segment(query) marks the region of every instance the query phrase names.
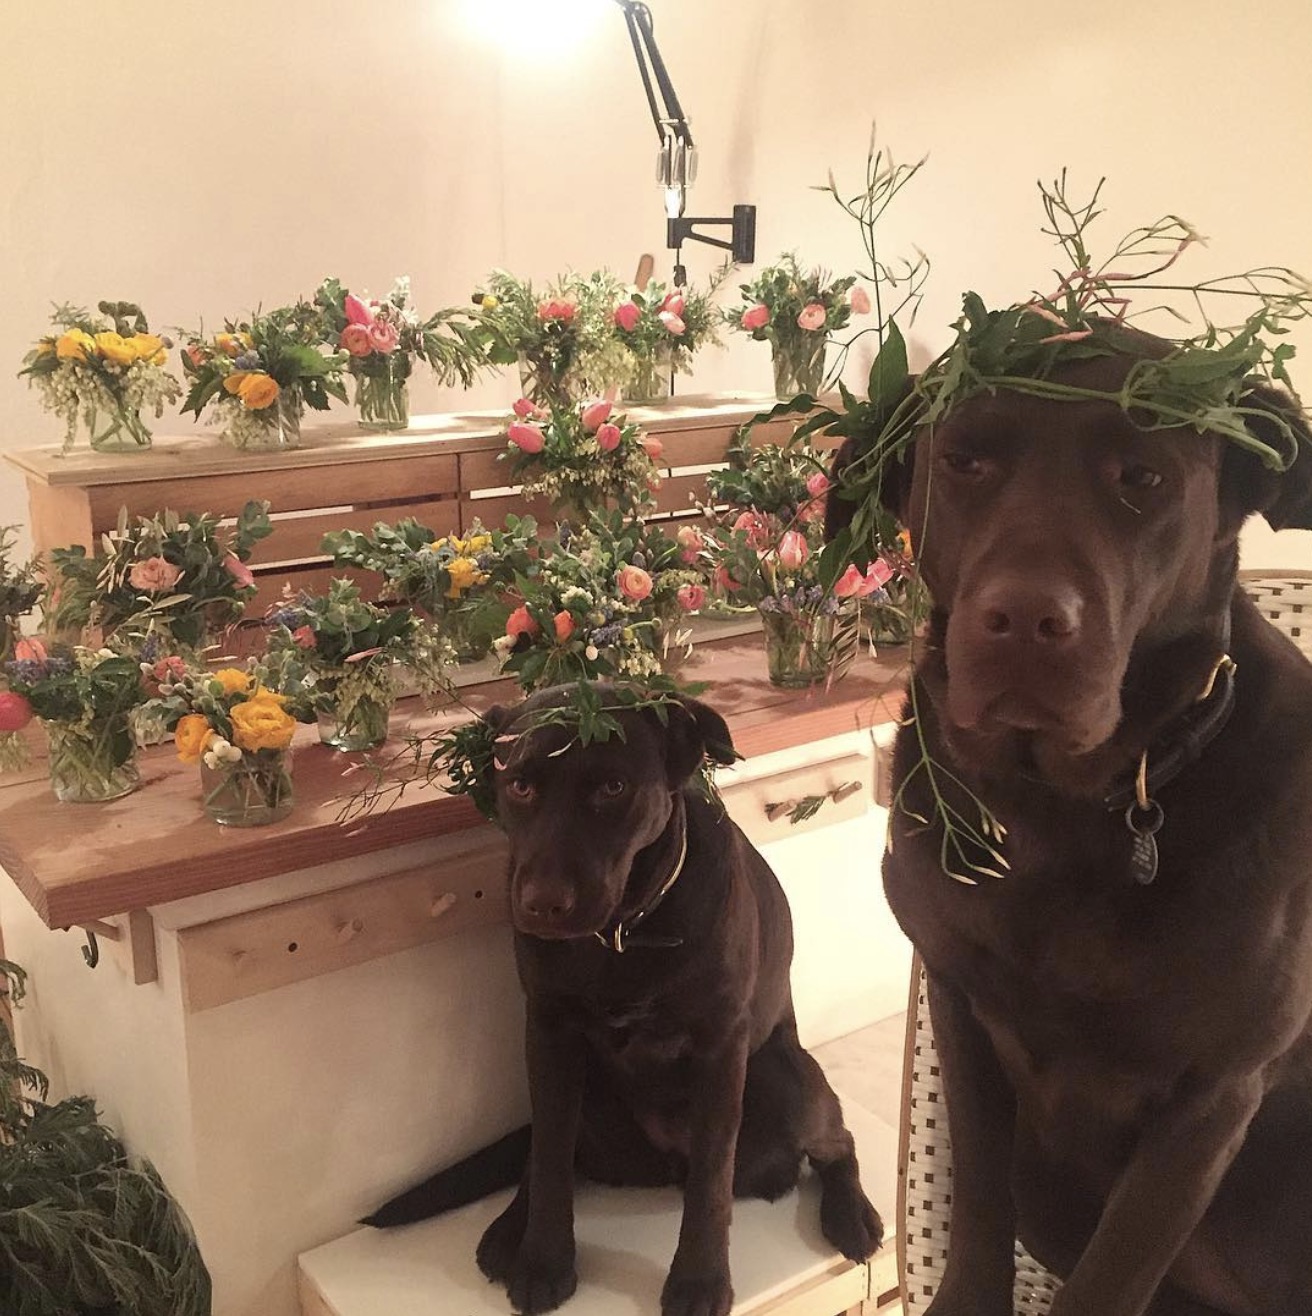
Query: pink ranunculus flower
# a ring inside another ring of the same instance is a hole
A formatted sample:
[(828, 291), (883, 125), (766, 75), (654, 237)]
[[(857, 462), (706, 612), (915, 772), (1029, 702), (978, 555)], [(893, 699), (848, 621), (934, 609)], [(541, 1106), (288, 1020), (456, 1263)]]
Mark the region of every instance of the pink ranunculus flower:
[(740, 322), (741, 326), (744, 330), (753, 331), (764, 327), (770, 322), (770, 310), (765, 304), (759, 303), (743, 313)]
[(182, 575), (182, 570), (162, 557), (156, 556), (134, 563), (128, 574), (128, 581), (134, 589), (148, 593), (160, 593), (173, 587)]
[(827, 493), (830, 487), (829, 475), (822, 471), (816, 471), (806, 479), (807, 492), (814, 498), (822, 497)]
[(225, 556), (223, 564), (225, 568), (235, 581), (239, 587), (247, 588), (255, 585), (254, 575), (244, 562), (233, 553), (229, 553)]
[(658, 437), (651, 435), (642, 435), (641, 443), (647, 456), (654, 462), (659, 462), (663, 455), (663, 443)]
[(641, 317), (641, 308), (631, 300), (619, 305), (614, 312), (614, 321), (619, 328), (626, 332), (633, 332)]
[(545, 436), (540, 426), (522, 422), (515, 422), (508, 427), (507, 436), (510, 442), (527, 454), (535, 454), (541, 452), (545, 444)]
[(156, 661), (151, 667), (151, 675), (156, 683), (170, 682), (182, 679), (186, 674), (186, 663), (179, 655), (170, 655)]
[(771, 538), (769, 526), (760, 513), (750, 510), (745, 510), (739, 514), (732, 526), (733, 531), (745, 531), (750, 546), (759, 551), (768, 547)]
[(705, 605), (706, 597), (706, 590), (702, 585), (693, 583), (682, 585), (678, 590), (676, 596), (677, 601), (682, 610), (686, 612), (695, 612)]
[(512, 409), (515, 415), (522, 420), (527, 419), (535, 415), (537, 408), (535, 404), (528, 398), (522, 397), (513, 404)]
[(370, 343), (374, 350), (383, 354), (391, 353), (399, 346), (399, 331), (395, 323), (390, 320), (376, 320), (370, 327), (368, 331)]
[(14, 652), (15, 661), (31, 663), (45, 663), (48, 658), (48, 653), (43, 643), (38, 639), (19, 638), (15, 643)]
[(316, 645), (316, 633), (308, 623), (300, 626), (292, 632), (292, 639), (299, 648), (306, 650), (313, 649)]
[(855, 564), (850, 563), (834, 585), (833, 590), (835, 596), (841, 599), (845, 599), (862, 596), (864, 583), (864, 576)]
[(676, 337), (684, 335), (686, 331), (686, 324), (680, 316), (670, 311), (661, 311), (658, 315), (658, 319), (669, 334)]
[(517, 637), (524, 635), (534, 636), (541, 631), (538, 624), (529, 613), (526, 605), (521, 605), (514, 610), (507, 619), (505, 630), (506, 636)]
[(20, 693), (3, 690), (0, 694), (0, 733), (12, 734), (20, 731), (32, 721), (35, 713), (28, 700)]
[(731, 575), (725, 565), (719, 564), (715, 568), (712, 574), (712, 582), (715, 588), (723, 593), (734, 593), (742, 586)]
[(697, 527), (689, 525), (681, 526), (676, 535), (676, 540), (679, 544), (681, 561), (686, 565), (691, 565), (696, 561), (705, 543), (703, 535)]
[(668, 312), (677, 317), (683, 318), (686, 306), (685, 297), (676, 291), (672, 291), (663, 299), (659, 311)]
[(610, 452), (619, 447), (622, 437), (622, 433), (619, 427), (612, 423), (607, 423), (600, 426), (596, 432), (595, 437), (599, 448), (604, 452)]
[(799, 531), (785, 531), (778, 544), (778, 560), (783, 567), (790, 570), (795, 570), (804, 564), (809, 556), (810, 551), (805, 537)]
[(614, 405), (608, 400), (602, 399), (587, 404), (582, 408), (581, 418), (584, 429), (591, 434), (595, 434), (601, 425), (609, 419)]
[(374, 316), (370, 309), (363, 301), (352, 294), (346, 293), (344, 300), (343, 309), (349, 324), (368, 326), (373, 322)]
[(653, 583), (650, 575), (641, 568), (631, 564), (621, 567), (616, 574), (616, 584), (623, 596), (632, 601), (642, 601), (650, 595)]
[(575, 626), (572, 614), (567, 610), (561, 610), (553, 617), (555, 637), (558, 643), (563, 643), (569, 639), (574, 632)]
[(575, 317), (577, 308), (574, 303), (566, 299), (552, 298), (539, 304), (537, 310), (538, 319), (543, 322), (554, 320), (567, 324), (572, 323)]
[(824, 306), (817, 302), (812, 302), (803, 307), (797, 317), (797, 326), (805, 331), (820, 331), (825, 328), (826, 320), (826, 311)]
[(892, 579), (893, 573), (892, 567), (882, 558), (877, 558), (869, 566), (864, 578), (867, 586), (866, 593), (873, 593), (884, 586)]
[(871, 303), (870, 298), (864, 287), (857, 285), (851, 291), (849, 297), (850, 308), (854, 314), (863, 315), (869, 313), (871, 309)]
[(348, 324), (342, 331), (339, 337), (339, 346), (355, 357), (363, 357), (369, 355), (373, 350), (370, 329), (367, 325), (353, 322)]

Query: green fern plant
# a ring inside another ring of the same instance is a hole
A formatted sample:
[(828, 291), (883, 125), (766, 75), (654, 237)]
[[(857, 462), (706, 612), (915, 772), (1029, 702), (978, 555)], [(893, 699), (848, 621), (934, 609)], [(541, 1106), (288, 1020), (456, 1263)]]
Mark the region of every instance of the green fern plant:
[[(211, 1282), (187, 1220), (152, 1166), (132, 1163), (119, 1139), (98, 1119), (93, 1098), (77, 1095), (49, 1105), (47, 1076), (19, 1059), (5, 1015), (0, 1012), (0, 1311), (9, 1316), (208, 1316), (211, 1309)], [(16, 1005), (24, 995), (26, 975), (16, 964), (0, 959), (0, 995)]]

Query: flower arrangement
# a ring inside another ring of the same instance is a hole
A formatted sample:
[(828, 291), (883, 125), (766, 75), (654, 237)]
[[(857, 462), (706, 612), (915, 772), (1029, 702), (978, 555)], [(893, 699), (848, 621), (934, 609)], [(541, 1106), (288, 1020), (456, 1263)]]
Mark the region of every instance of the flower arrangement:
[(304, 301), (240, 322), (226, 322), (224, 331), (209, 339), (194, 334), (182, 351), (182, 361), (191, 386), (181, 409), (199, 419), (205, 407), (212, 403), (224, 427), (222, 438), (240, 449), (293, 448), (299, 445), (301, 421), (305, 405), (326, 411), (332, 397), (344, 402), (347, 398), (341, 375), (347, 354), (320, 352), (322, 325), (320, 309)]
[(103, 551), (90, 556), (82, 545), (56, 549), (50, 553), (50, 585), (44, 607), (46, 631), (59, 634), (96, 627), (119, 648), (199, 650), (214, 632), (239, 619), (256, 590), (253, 574), (246, 565), (256, 543), (272, 532), (268, 501), (252, 500), (245, 504), (231, 528), (224, 528), (218, 515), (165, 510), (155, 515), (130, 518), (122, 509), (115, 530), (103, 536)]
[(12, 560), (18, 526), (0, 527), (0, 662), (8, 660), (12, 655), (13, 645), (20, 633), (20, 619), (35, 606), (42, 593), (42, 585), (38, 577), (39, 559), (34, 557), (21, 564)]
[(158, 692), (146, 710), (171, 730), (180, 761), (201, 766), (204, 811), (217, 822), (228, 825), (249, 826), (277, 821), (289, 813), (294, 802), (289, 755), (297, 723), (314, 721), (314, 706), (296, 665), (276, 655), (212, 672), (190, 667), (176, 657), (142, 665), (143, 674)]
[(515, 416), (506, 429), (507, 447), (501, 458), (512, 461), (511, 476), (522, 483), (525, 495), (542, 495), (558, 510), (585, 515), (613, 503), (623, 511), (636, 515), (651, 507), (661, 478), (656, 463), (662, 455), (661, 441), (645, 435), (608, 401), (602, 400), (543, 409), (524, 397), (514, 405)]
[(618, 677), (648, 681), (660, 675), (662, 658), (670, 642), (684, 643), (677, 626), (680, 617), (699, 608), (706, 598), (700, 573), (686, 565), (681, 544), (656, 528), (612, 512), (608, 515), (594, 514), (578, 532), (563, 523), (532, 575), (522, 576), (515, 582), (523, 602), (508, 617), (504, 634), (493, 646), (507, 671), (515, 674), (524, 689), (577, 680)]
[(479, 368), (486, 363), (484, 349), (468, 316), (454, 309), (442, 310), (424, 319), (411, 308), (409, 276), (400, 276), (383, 300), (363, 300), (345, 289), (335, 277), (323, 281), (313, 299), (320, 310), (326, 344), (347, 354), (347, 368), (355, 381), (356, 401), (361, 427), (374, 430), (401, 430), (408, 426), (408, 383), (416, 357), (428, 364), (442, 385), (471, 384)]
[(501, 633), (512, 606), (506, 599), (506, 592), (518, 575), (526, 575), (537, 552), (537, 525), (532, 518), (509, 516), (504, 527), (486, 530), (476, 518), (465, 534), (439, 536), (410, 517), (393, 525), (377, 522), (370, 534), (349, 530), (325, 534), (321, 548), (333, 554), (335, 562), (377, 572), (384, 577), (383, 598), (416, 607), (438, 623), (441, 635), (451, 644), (457, 661), (469, 661), (486, 655), (494, 638)]
[(869, 295), (861, 288), (854, 288), (854, 275), (833, 279), (823, 270), (802, 271), (795, 254), (786, 253), (749, 283), (740, 286), (745, 303), (729, 312), (730, 322), (757, 341), (768, 341), (772, 344), (776, 396), (782, 399), (801, 393), (817, 397), (825, 380), (825, 352), (830, 335), (846, 327), (852, 314), (870, 311)]
[(390, 610), (364, 600), (356, 583), (344, 578), (331, 581), (327, 595), (300, 594), (277, 605), (266, 617), (269, 655), (287, 661), (296, 660), (305, 672), (305, 684), (313, 691), (322, 740), (339, 748), (359, 749), (375, 747), (386, 739), (389, 712), (397, 694), (397, 665), (404, 663), (427, 693), (443, 687), (451, 653), (434, 629), (404, 605)]
[(35, 716), (45, 725), (50, 747), (49, 770), (53, 789), (60, 800), (77, 802), (109, 800), (130, 792), (138, 784), (129, 714), (146, 699), (138, 662), (106, 649), (45, 645), (35, 638), (16, 641), (14, 658), (3, 666), (7, 692), (0, 696), (0, 732), (8, 742), (2, 754), (9, 767), (23, 762), (22, 749), (11, 739)]
[(538, 405), (567, 407), (581, 397), (598, 396), (621, 385), (629, 371), (628, 354), (612, 333), (614, 309), (624, 296), (622, 285), (608, 271), (561, 276), (540, 293), (530, 283), (498, 269), (471, 299), (478, 310), (479, 333), (488, 359), (495, 364), (520, 365), (522, 392)]
[(651, 282), (641, 289), (635, 288), (613, 310), (614, 333), (629, 354), (629, 374), (623, 386), (626, 399), (637, 403), (669, 396), (672, 372), (690, 373), (692, 356), (705, 345), (717, 342), (720, 315), (712, 299), (728, 270), (728, 266), (705, 293), (686, 287), (668, 290), (663, 283)]
[(64, 453), (74, 447), (80, 422), (84, 425), (92, 448), (99, 451), (143, 449), (151, 446), (151, 434), (141, 417), (142, 410), (152, 409), (156, 418), (181, 395), (181, 384), (165, 367), (170, 340), (150, 333), (144, 312), (132, 302), (98, 302), (99, 318), (82, 309), (64, 305), (56, 308), (51, 319), (60, 332), (43, 336), (25, 357), (21, 374), (42, 391), (42, 406), (65, 421)]

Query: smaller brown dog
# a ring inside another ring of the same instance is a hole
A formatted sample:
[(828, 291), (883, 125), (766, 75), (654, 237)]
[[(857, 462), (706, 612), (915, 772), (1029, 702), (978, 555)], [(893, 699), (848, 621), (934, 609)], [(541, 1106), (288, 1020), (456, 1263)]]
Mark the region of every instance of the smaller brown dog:
[(861, 1190), (853, 1141), (824, 1073), (798, 1042), (789, 981), (793, 934), (787, 900), (769, 867), (723, 810), (691, 784), (706, 754), (728, 763), (734, 756), (725, 721), (708, 706), (687, 698), (661, 707), (617, 711), (625, 737), (581, 745), (571, 725), (535, 725), (535, 714), (569, 702), (569, 688), (555, 688), (487, 716), (501, 736), (495, 779), (497, 817), (510, 838), (510, 893), (518, 969), (528, 999), (527, 1051), (532, 1111), (531, 1140), (517, 1134), (438, 1175), (381, 1209), (368, 1223), (390, 1225), (418, 1219), (514, 1181), (513, 1166), (528, 1157), (518, 1193), (479, 1243), (478, 1263), (488, 1278), (504, 1283), (516, 1312), (543, 1313), (563, 1303), (576, 1289), (573, 1207), (574, 1170), (600, 1182), (624, 1185), (685, 1185), (683, 1227), (661, 1299), (662, 1316), (727, 1316), (733, 1303), (727, 1244), (734, 1195), (775, 1199), (795, 1186), (804, 1154), (820, 1176), (822, 1233), (844, 1256), (863, 1261), (879, 1245), (882, 1224)]

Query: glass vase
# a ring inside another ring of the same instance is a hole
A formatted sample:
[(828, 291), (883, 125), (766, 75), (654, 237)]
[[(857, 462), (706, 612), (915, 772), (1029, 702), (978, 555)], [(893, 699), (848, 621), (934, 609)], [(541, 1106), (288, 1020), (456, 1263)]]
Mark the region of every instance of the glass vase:
[(633, 356), (631, 372), (623, 389), (624, 401), (641, 404), (651, 404), (667, 400), (673, 396), (673, 364), (667, 352), (658, 352), (650, 356)]
[(439, 615), (438, 624), (441, 636), (449, 642), (456, 662), (465, 663), (477, 661), (487, 656), (490, 649), (490, 641), (484, 626), (477, 633), (472, 623), (471, 614), (457, 609)]
[(545, 354), (532, 356), (521, 351), (518, 355), (518, 362), (521, 396), (540, 406), (550, 408), (567, 408), (573, 405), (566, 373), (552, 356)]
[(120, 401), (107, 410), (90, 407), (81, 412), (80, 420), (85, 427), (90, 447), (95, 451), (113, 453), (149, 450), (152, 444), (152, 436), (141, 417), (139, 410)]
[(386, 741), (389, 730), (389, 718), (394, 698), (390, 691), (367, 694), (351, 692), (349, 696), (339, 690), (331, 707), (320, 710), (318, 714), (318, 729), (321, 742), (341, 751), (363, 751), (378, 748)]
[(841, 678), (846, 672), (856, 651), (856, 636), (853, 625), (853, 616), (848, 610), (829, 612), (820, 611), (784, 612), (761, 610), (768, 673), (771, 683), (785, 688), (802, 688)]
[(800, 331), (798, 336), (772, 344), (775, 394), (777, 399), (785, 401), (805, 392), (815, 398), (820, 393), (824, 379), (827, 336), (824, 332)]
[(355, 382), (355, 400), (360, 428), (371, 432), (389, 432), (405, 430), (409, 422), (408, 380), (410, 372), (409, 358), (403, 352), (395, 351), (386, 354), (374, 353), (364, 358), (352, 358), (349, 368)]
[(276, 398), (266, 407), (252, 410), (236, 399), (229, 404), (228, 419), (220, 439), (236, 448), (251, 451), (291, 450), (299, 447), (304, 403), (299, 386), (290, 385), (281, 389)]
[(288, 816), (294, 805), (291, 749), (245, 751), (239, 761), (211, 767), (202, 760), (200, 768), (203, 805), (206, 815), (222, 826), (251, 827), (274, 823)]
[(54, 793), (61, 802), (80, 803), (103, 802), (119, 798), (136, 789), (140, 780), (135, 758), (136, 747), (126, 712), (90, 722), (66, 723), (49, 721), (45, 723), (49, 746), (49, 775)]

